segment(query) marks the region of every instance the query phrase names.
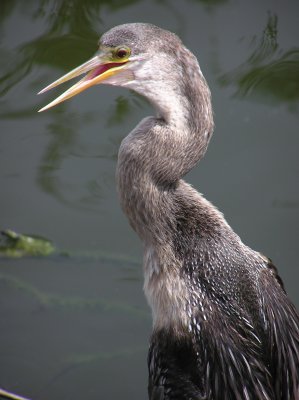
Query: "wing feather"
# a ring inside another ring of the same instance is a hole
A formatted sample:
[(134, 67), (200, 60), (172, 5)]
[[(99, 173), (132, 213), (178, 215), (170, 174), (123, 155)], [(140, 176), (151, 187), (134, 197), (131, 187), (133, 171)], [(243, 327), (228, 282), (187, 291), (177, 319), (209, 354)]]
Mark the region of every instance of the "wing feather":
[(270, 261), (269, 264), (269, 269), (265, 269), (260, 275), (260, 279), (259, 283), (261, 299), (261, 309), (264, 314), (267, 349), (269, 356), (270, 371), (275, 389), (276, 398), (286, 400), (299, 400), (299, 317), (298, 313), (282, 288), (281, 280), (278, 275), (276, 269)]

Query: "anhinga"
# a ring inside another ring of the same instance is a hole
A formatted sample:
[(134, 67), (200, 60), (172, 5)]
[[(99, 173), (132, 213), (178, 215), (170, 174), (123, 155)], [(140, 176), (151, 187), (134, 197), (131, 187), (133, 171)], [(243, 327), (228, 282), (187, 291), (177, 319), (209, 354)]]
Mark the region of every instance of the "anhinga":
[(98, 83), (105, 83), (129, 88), (146, 97), (155, 108), (156, 116), (145, 117), (122, 142), (118, 155), (117, 181), (121, 205), (133, 228), (144, 243), (144, 291), (153, 312), (153, 328), (148, 359), (149, 375), (149, 399), (154, 400), (206, 399), (213, 400), (299, 400), (299, 316), (286, 294), (282, 282), (270, 260), (245, 245), (214, 206), (181, 178), (204, 156), (213, 131), (213, 116), (209, 89), (195, 57), (174, 34), (149, 24), (133, 23), (115, 27), (103, 35), (99, 44), (99, 50), (94, 57), (47, 87), (43, 92), (83, 73), (87, 75), (41, 111), (51, 107)]

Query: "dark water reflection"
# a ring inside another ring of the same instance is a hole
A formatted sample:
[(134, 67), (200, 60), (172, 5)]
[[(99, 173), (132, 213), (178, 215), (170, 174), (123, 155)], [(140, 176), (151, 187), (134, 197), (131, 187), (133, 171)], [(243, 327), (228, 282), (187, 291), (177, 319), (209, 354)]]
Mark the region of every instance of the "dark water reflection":
[(278, 42), (278, 19), (277, 15), (269, 15), (267, 25), (264, 31), (261, 39), (252, 53), (246, 61), (232, 71), (222, 75), (219, 79), (220, 83), (225, 86), (233, 85), (237, 87), (236, 95), (241, 98), (249, 98), (255, 101), (268, 102), (275, 104), (285, 102), (290, 106), (290, 110), (297, 111), (299, 96), (299, 48), (295, 47), (285, 51), (280, 48)]
[(0, 4), (0, 110), (1, 126), (0, 147), (1, 227), (37, 234), (53, 240), (68, 256), (59, 255), (46, 259), (0, 260), (0, 314), (2, 323), (0, 333), (0, 386), (37, 399), (146, 399), (146, 349), (151, 327), (151, 318), (142, 291), (141, 245), (119, 209), (114, 180), (116, 158), (120, 141), (142, 117), (152, 112), (143, 99), (122, 89), (102, 86), (90, 90), (78, 97), (42, 115), (35, 112), (61, 91), (38, 97), (34, 94), (62, 74), (87, 59), (95, 52), (99, 35), (114, 25), (136, 21), (151, 22), (177, 32), (198, 57), (213, 94), (216, 129), (208, 154), (200, 166), (189, 174), (187, 179), (219, 207), (246, 243), (270, 256), (277, 265), (292, 299), (299, 306), (297, 246), (299, 230), (298, 150), (298, 95), (299, 91), (298, 2), (291, 0), (252, 2), (223, 0), (155, 1), (90, 1), (2, 0)]

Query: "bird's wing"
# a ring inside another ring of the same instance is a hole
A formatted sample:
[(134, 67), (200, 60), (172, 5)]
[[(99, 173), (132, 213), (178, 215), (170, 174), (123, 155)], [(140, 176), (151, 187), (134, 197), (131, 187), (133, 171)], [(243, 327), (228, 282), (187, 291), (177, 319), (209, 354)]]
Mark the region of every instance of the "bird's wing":
[(283, 285), (275, 267), (269, 259), (267, 269), (261, 271), (259, 282), (260, 295), (266, 335), (267, 351), (270, 357), (270, 372), (272, 376), (275, 387), (276, 398), (288, 400), (299, 400), (299, 317), (298, 313), (283, 289)]
[[(258, 337), (253, 326), (245, 314), (232, 304), (232, 300), (225, 302), (222, 294), (221, 298), (222, 304), (218, 303), (214, 311), (212, 306), (212, 310), (208, 321), (195, 322), (197, 326), (193, 327), (193, 333), (196, 338), (197, 352), (199, 361), (198, 366), (204, 380), (205, 392), (208, 399), (215, 400), (229, 400), (233, 399), (256, 400), (274, 400), (271, 376), (265, 361), (262, 346), (262, 342)], [(229, 307), (229, 316), (227, 310)]]
[(263, 357), (262, 345), (249, 322), (243, 320), (236, 314), (229, 319), (219, 307), (207, 323), (200, 320), (200, 316), (192, 318), (192, 339), (186, 341), (186, 346), (181, 340), (178, 347), (172, 345), (173, 337), (167, 332), (163, 337), (157, 333), (153, 335), (148, 359), (149, 373), (149, 400), (230, 400), (234, 399), (251, 400), (276, 400), (273, 393), (271, 377)]
[[(260, 302), (260, 316), (246, 315), (246, 311), (239, 308), (234, 303), (233, 299), (228, 299), (222, 294), (215, 298), (212, 305), (209, 323), (199, 322), (200, 330), (194, 327), (194, 335), (198, 335), (199, 352), (202, 362), (202, 369), (207, 387), (206, 394), (213, 393), (213, 397), (207, 397), (216, 400), (236, 399), (283, 400), (299, 400), (299, 314), (287, 296), (280, 278), (274, 265), (268, 260), (268, 268), (260, 269), (257, 285), (259, 292), (257, 296)], [(257, 318), (263, 320), (259, 327), (252, 322)], [(224, 387), (227, 393), (220, 392)]]

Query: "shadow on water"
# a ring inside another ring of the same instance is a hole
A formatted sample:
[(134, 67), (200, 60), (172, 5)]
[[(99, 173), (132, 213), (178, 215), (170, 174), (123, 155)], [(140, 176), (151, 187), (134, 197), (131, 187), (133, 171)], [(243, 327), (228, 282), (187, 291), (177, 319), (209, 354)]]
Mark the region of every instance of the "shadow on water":
[[(67, 112), (60, 113), (59, 111), (54, 113), (53, 121), (49, 123), (47, 130), (50, 138), (49, 144), (47, 146), (39, 167), (37, 177), (37, 182), (44, 192), (48, 193), (62, 203), (74, 207), (80, 207), (79, 203), (69, 199), (68, 194), (73, 192), (71, 183), (69, 183), (60, 176), (61, 168), (64, 161), (71, 154), (76, 153), (77, 136), (82, 126), (86, 126), (93, 121), (93, 117), (92, 113), (81, 113), (80, 115)], [(93, 197), (98, 200), (101, 196), (101, 189), (97, 182), (95, 182), (91, 189)]]
[(238, 87), (234, 95), (237, 97), (249, 99), (269, 103), (286, 103), (291, 110), (293, 106), (297, 110), (297, 103), (299, 99), (299, 48), (294, 48), (284, 52), (279, 48), (278, 39), (278, 16), (269, 14), (267, 24), (259, 43), (256, 45), (257, 38), (252, 39), (252, 44), (255, 45), (255, 49), (245, 62), (231, 71), (220, 76), (218, 80), (222, 86), (233, 86)]

